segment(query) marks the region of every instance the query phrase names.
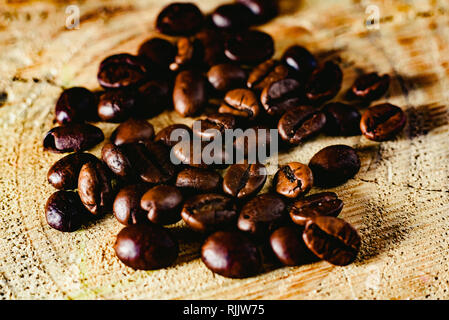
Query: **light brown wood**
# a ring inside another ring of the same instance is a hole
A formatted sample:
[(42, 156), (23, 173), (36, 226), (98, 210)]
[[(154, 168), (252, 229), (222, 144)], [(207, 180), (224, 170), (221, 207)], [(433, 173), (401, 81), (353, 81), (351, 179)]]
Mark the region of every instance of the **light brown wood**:
[[(124, 298), (185, 299), (420, 299), (449, 298), (448, 256), (449, 232), (449, 137), (448, 133), (449, 61), (449, 6), (447, 1), (386, 1), (313, 0), (301, 2), (282, 0), (282, 15), (262, 28), (276, 39), (277, 58), (287, 46), (297, 43), (307, 46), (322, 59), (339, 57), (344, 71), (344, 84), (340, 99), (356, 75), (364, 71), (376, 71), (390, 74), (393, 79), (389, 94), (381, 101), (388, 101), (405, 109), (409, 120), (403, 134), (394, 141), (378, 144), (361, 137), (333, 138), (322, 136), (281, 156), (282, 163), (292, 160), (307, 163), (313, 154), (326, 145), (342, 143), (356, 147), (362, 159), (362, 168), (358, 175), (343, 186), (333, 189), (346, 202), (341, 216), (358, 228), (363, 240), (361, 251), (356, 262), (346, 267), (336, 267), (324, 262), (299, 267), (279, 268), (249, 279), (233, 280), (212, 274), (199, 260), (199, 244), (181, 222), (172, 229), (181, 239), (181, 254), (175, 265), (167, 269), (149, 272), (133, 271), (118, 261), (112, 249), (115, 236), (122, 227), (111, 215), (72, 234), (60, 233), (47, 226), (44, 215), (45, 201), (54, 190), (46, 182), (47, 169), (61, 156), (43, 152), (42, 137), (52, 126), (54, 105), (63, 87), (83, 85), (95, 90), (97, 65), (105, 56), (120, 52), (135, 53), (140, 43), (154, 35), (153, 21), (162, 6), (170, 1), (85, 1), (79, 6), (82, 18), (79, 30), (66, 30), (66, 4), (18, 1), (0, 5), (0, 91), (8, 94), (0, 113), (0, 299), (120, 299)], [(381, 16), (379, 30), (368, 30), (364, 23), (367, 18), (366, 7), (368, 3), (379, 6)], [(151, 121), (158, 130), (167, 124), (176, 122), (191, 123), (192, 119), (184, 119), (168, 111)], [(223, 1), (202, 0), (197, 3), (206, 13)], [(108, 137), (116, 125), (101, 123), (100, 126)], [(101, 144), (92, 151), (99, 156)]]

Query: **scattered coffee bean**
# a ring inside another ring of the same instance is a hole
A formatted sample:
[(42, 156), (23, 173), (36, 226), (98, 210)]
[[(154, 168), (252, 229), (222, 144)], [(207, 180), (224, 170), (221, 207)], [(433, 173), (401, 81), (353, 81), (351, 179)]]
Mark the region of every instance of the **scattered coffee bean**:
[(207, 101), (206, 90), (206, 83), (202, 75), (192, 70), (186, 70), (179, 73), (176, 78), (173, 93), (173, 102), (175, 110), (184, 117), (192, 116), (199, 112), (204, 106)]
[(256, 66), (253, 70), (249, 75), (247, 83), (247, 87), (256, 90), (261, 91), (266, 87), (277, 81), (288, 78), (290, 73), (289, 69), (286, 65), (282, 64), (275, 60), (270, 59)]
[(228, 39), (225, 44), (225, 54), (230, 60), (239, 62), (245, 64), (251, 64), (251, 65), (260, 63), (272, 57), (274, 53), (274, 43), (272, 37), (268, 34), (261, 31), (251, 30), (246, 30), (238, 33)]
[(248, 28), (252, 24), (254, 17), (254, 15), (250, 9), (244, 5), (239, 3), (231, 3), (229, 4), (225, 4), (217, 7), (211, 16), (212, 21), (217, 28), (231, 30), (239, 30)]
[(218, 111), (221, 113), (228, 113), (233, 115), (237, 117), (245, 118), (249, 120), (254, 120), (258, 116), (260, 112), (260, 108), (259, 101), (256, 95), (251, 90), (247, 89), (235, 89), (230, 91), (225, 95), (224, 102), (220, 107)]
[(177, 45), (177, 54), (175, 57), (174, 61), (170, 66), (170, 70), (177, 71), (188, 68), (193, 69), (202, 69), (203, 65), (204, 53), (204, 49), (200, 40), (195, 38), (183, 37), (178, 40)]
[(301, 105), (302, 97), (302, 86), (297, 80), (293, 79), (283, 79), (272, 83), (263, 90), (261, 94), (261, 101), (263, 106), (269, 115), (275, 116), (280, 115), (293, 108)]
[(141, 119), (131, 118), (126, 121), (122, 123), (115, 129), (110, 138), (113, 143), (118, 146), (119, 145), (136, 142), (141, 142), (147, 140), (151, 140), (154, 135), (154, 129), (152, 125), (148, 121)]
[(152, 80), (145, 82), (137, 88), (137, 98), (136, 105), (133, 111), (133, 115), (144, 118), (151, 118), (172, 107), (173, 104), (172, 99), (171, 80), (163, 79), (159, 79), (157, 80)]
[(300, 199), (293, 203), (290, 209), (289, 213), (291, 218), (294, 223), (301, 226), (305, 226), (308, 221), (318, 216), (328, 216), (337, 217), (342, 210), (343, 206), (343, 201), (341, 201), (335, 193), (331, 192), (324, 192), (316, 194)]
[(142, 57), (132, 55), (124, 53), (111, 56), (102, 61), (99, 68), (98, 77), (99, 84), (104, 88), (109, 89), (125, 88), (137, 85), (147, 77), (148, 68)]
[(307, 165), (302, 164), (298, 162), (292, 162), (284, 166), (279, 169), (274, 178), (274, 183), (275, 189), (277, 193), (284, 196), (288, 198), (296, 198), (304, 195), (309, 192), (313, 185), (313, 176), (312, 172)]
[[(187, 141), (182, 141), (174, 146), (171, 151), (174, 157), (181, 163), (190, 166), (200, 168), (207, 168), (211, 166), (216, 167), (228, 163), (229, 159), (229, 155), (223, 149), (217, 150), (213, 148), (208, 148), (209, 153), (203, 153), (205, 148), (210, 144), (201, 140), (196, 143), (186, 140)], [(210, 158), (206, 160), (205, 158)]]
[(245, 82), (247, 77), (246, 73), (242, 68), (237, 65), (226, 63), (224, 64), (219, 64), (212, 67), (208, 72), (208, 78), (209, 82), (216, 90), (225, 92), (235, 88), (243, 86)]
[(202, 27), (204, 18), (202, 13), (196, 5), (192, 3), (172, 3), (162, 9), (157, 18), (156, 23), (156, 27), (159, 32), (169, 35), (176, 36), (182, 36), (194, 34), (196, 32)]
[(224, 43), (225, 41), (222, 34), (218, 31), (214, 29), (207, 28), (202, 30), (195, 35), (195, 38), (199, 40), (202, 44), (203, 50), (203, 59), (206, 64), (210, 67), (217, 64), (224, 63), (228, 60), (227, 59), (224, 53)]
[(80, 198), (76, 192), (70, 191), (57, 191), (50, 196), (45, 206), (46, 220), (50, 227), (62, 232), (72, 232), (79, 229), (84, 221), (86, 221), (89, 214), (84, 207), (80, 200)]
[(351, 93), (355, 98), (366, 101), (371, 101), (376, 100), (383, 96), (387, 91), (389, 87), (390, 81), (390, 76), (386, 74), (386, 75), (381, 76), (374, 72), (373, 73), (365, 74), (357, 78), (351, 88)]
[(157, 224), (168, 225), (178, 222), (181, 218), (180, 214), (183, 198), (181, 192), (175, 187), (167, 185), (160, 185), (154, 187), (146, 192), (141, 199), (141, 208), (148, 212), (148, 219), (152, 222)]
[(198, 192), (207, 193), (214, 192), (218, 191), (221, 187), (222, 178), (221, 178), (220, 174), (215, 171), (197, 168), (186, 168), (178, 173), (176, 181), (176, 187), (177, 187)]
[(129, 91), (125, 90), (113, 90), (103, 93), (100, 97), (98, 107), (98, 115), (100, 119), (106, 122), (110, 122), (117, 123), (122, 122), (126, 120), (131, 116), (136, 105), (136, 101), (135, 94)]
[(307, 83), (305, 88), (306, 96), (309, 102), (315, 105), (318, 105), (324, 102), (333, 98), (337, 95), (341, 88), (343, 76), (342, 70), (340, 68), (337, 64), (331, 61), (327, 61), (324, 65), (314, 70), (308, 79)]
[[(258, 152), (260, 150), (270, 150), (270, 145), (272, 142), (272, 136), (269, 128), (262, 126), (254, 126), (244, 131), (242, 135), (237, 135), (235, 140), (234, 145), (236, 152), (236, 157), (242, 154), (246, 157), (255, 161), (263, 162), (263, 159), (257, 158), (264, 155)], [(276, 139), (278, 138), (276, 135)]]
[(380, 142), (392, 139), (403, 129), (406, 123), (406, 116), (402, 109), (394, 105), (387, 103), (374, 106), (367, 109), (362, 116), (360, 124), (360, 129), (365, 137), (371, 140)]
[(325, 216), (320, 216), (308, 221), (303, 236), (304, 242), (311, 251), (320, 258), (329, 262), (335, 265), (344, 266), (352, 263), (355, 259), (359, 251), (361, 243), (360, 237), (355, 229), (348, 223), (341, 219)]
[(126, 180), (131, 181), (136, 178), (136, 173), (130, 160), (129, 159), (127, 154), (125, 154), (125, 150), (121, 146), (117, 146), (112, 143), (106, 143), (102, 149), (102, 159), (112, 172), (118, 176)]
[(104, 140), (104, 134), (99, 128), (89, 124), (81, 123), (69, 123), (69, 124), (51, 129), (45, 136), (43, 144), (45, 150), (56, 153), (61, 153), (81, 151), (89, 149), (93, 147)]
[(322, 110), (326, 116), (326, 125), (325, 130), (328, 135), (337, 136), (349, 136), (360, 135), (360, 123), (361, 115), (357, 109), (349, 105), (341, 103), (328, 103)]
[(255, 16), (254, 23), (258, 24), (262, 24), (270, 20), (275, 17), (278, 13), (278, 5), (276, 0), (237, 0), (238, 2), (243, 4), (249, 8)]
[(226, 172), (223, 179), (223, 191), (233, 197), (240, 199), (248, 198), (257, 194), (263, 187), (267, 179), (267, 170), (265, 166), (261, 164), (234, 164), (229, 167)]
[(144, 193), (148, 190), (148, 186), (144, 184), (133, 184), (125, 187), (120, 190), (116, 196), (113, 205), (113, 213), (116, 218), (121, 224), (128, 225), (139, 224), (143, 223), (148, 222), (147, 212), (141, 208), (140, 201)]
[(181, 124), (174, 124), (166, 127), (160, 131), (158, 133), (155, 138), (155, 142), (160, 142), (168, 147), (172, 147), (181, 141), (189, 139), (192, 135), (191, 130), (187, 125)]
[(176, 49), (170, 41), (160, 38), (155, 37), (146, 41), (139, 47), (138, 51), (138, 55), (146, 58), (154, 69), (159, 69), (159, 71), (167, 71), (170, 65), (174, 60), (176, 53)]
[(193, 126), (193, 133), (198, 137), (200, 137), (206, 141), (209, 141), (218, 137), (223, 137), (225, 133), (225, 130), (231, 130), (235, 128), (236, 124), (235, 117), (231, 114), (218, 113), (209, 115), (206, 119), (198, 120)]
[(80, 87), (73, 87), (63, 91), (56, 104), (55, 111), (55, 118), (58, 123), (64, 125), (73, 122), (81, 122), (93, 119), (96, 112), (96, 99), (94, 94), (86, 88)]
[(294, 45), (286, 49), (282, 57), (282, 61), (293, 69), (297, 72), (297, 76), (301, 79), (306, 80), (311, 73), (317, 68), (317, 61), (313, 55), (305, 48), (298, 45)]

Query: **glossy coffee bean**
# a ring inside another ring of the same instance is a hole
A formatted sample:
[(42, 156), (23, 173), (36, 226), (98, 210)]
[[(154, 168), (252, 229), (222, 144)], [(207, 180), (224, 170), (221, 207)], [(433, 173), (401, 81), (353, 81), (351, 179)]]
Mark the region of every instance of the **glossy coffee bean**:
[(257, 247), (246, 235), (236, 231), (218, 231), (209, 236), (205, 241), (201, 249), (201, 258), (204, 264), (213, 272), (225, 277), (232, 278), (247, 278), (258, 274), (262, 268), (262, 259)]
[(355, 150), (349, 146), (343, 145), (335, 145), (324, 148), (313, 156), (309, 163), (309, 167), (313, 173), (315, 185), (319, 187), (332, 187), (340, 185), (356, 175), (360, 168), (360, 160)]
[(261, 102), (266, 111), (270, 115), (275, 116), (279, 115), (279, 116), (293, 108), (301, 105), (302, 97), (302, 87), (300, 83), (296, 80), (287, 78), (272, 83), (263, 90), (261, 94)]
[(148, 219), (152, 222), (157, 224), (168, 225), (178, 222), (181, 218), (180, 213), (183, 201), (183, 197), (180, 191), (175, 187), (167, 185), (160, 185), (152, 188), (143, 195), (140, 202), (141, 208), (148, 212)]
[(102, 147), (101, 157), (104, 162), (112, 172), (118, 176), (127, 180), (132, 180), (136, 177), (136, 173), (131, 162), (128, 157), (124, 150), (121, 146), (117, 146), (112, 143), (107, 143)]
[(260, 106), (259, 101), (257, 97), (254, 92), (248, 89), (235, 89), (226, 93), (223, 104), (220, 107), (218, 111), (221, 113), (228, 113), (233, 115), (237, 117), (244, 118), (249, 120), (253, 120), (259, 115), (260, 111)]
[(206, 118), (201, 120), (197, 120), (192, 127), (193, 134), (204, 139), (204, 140), (208, 141), (217, 137), (224, 138), (225, 130), (231, 130), (235, 128), (236, 124), (235, 117), (231, 114), (217, 113), (219, 114), (211, 114)]
[(55, 120), (60, 124), (67, 124), (73, 122), (81, 122), (92, 119), (96, 112), (96, 98), (94, 94), (86, 88), (80, 87), (73, 87), (63, 91), (57, 101), (55, 109)]
[(181, 141), (189, 139), (192, 135), (191, 129), (187, 125), (181, 124), (174, 124), (166, 127), (157, 133), (156, 137), (154, 139), (155, 142), (160, 142), (168, 147), (172, 147)]
[(297, 76), (301, 79), (306, 79), (317, 67), (317, 61), (313, 55), (305, 48), (298, 45), (294, 45), (286, 49), (282, 57), (282, 61), (293, 69), (297, 72)]
[(282, 64), (275, 60), (270, 59), (256, 66), (253, 70), (249, 75), (247, 83), (247, 87), (255, 90), (262, 91), (264, 88), (277, 81), (288, 78), (290, 73), (289, 69), (286, 65)]
[(222, 29), (235, 30), (239, 30), (247, 28), (253, 23), (254, 15), (249, 8), (242, 4), (236, 3), (231, 3), (229, 4), (225, 4), (218, 7), (214, 11), (211, 16), (212, 21), (216, 27)]
[(354, 261), (359, 251), (361, 243), (361, 239), (357, 231), (348, 223), (341, 219), (332, 217), (320, 216), (308, 221), (303, 236), (304, 241), (308, 248), (318, 257), (335, 265), (344, 266), (349, 264)]
[(111, 182), (111, 176), (106, 166), (100, 161), (90, 162), (83, 165), (80, 171), (78, 182), (78, 191), (81, 201), (87, 209), (90, 212), (95, 215), (101, 215), (108, 212), (112, 208), (112, 204), (114, 197), (114, 193)]
[(126, 121), (122, 123), (115, 129), (110, 138), (113, 143), (118, 146), (119, 145), (136, 142), (141, 142), (147, 140), (151, 140), (154, 135), (154, 129), (152, 124), (142, 119), (131, 118)]
[[(246, 157), (250, 158), (251, 157), (256, 160), (262, 161), (262, 160), (254, 157), (259, 156), (258, 151), (261, 150), (270, 150), (270, 146), (273, 138), (270, 129), (265, 126), (255, 126), (247, 129), (240, 135), (236, 135), (234, 145), (236, 153), (236, 157), (242, 154)], [(279, 137), (275, 136), (276, 140)]]
[(284, 221), (286, 216), (285, 211), (286, 205), (279, 195), (269, 194), (265, 194), (259, 195), (252, 199), (243, 206), (238, 219), (237, 226), (240, 230), (248, 233), (259, 238), (267, 236)]
[(198, 113), (205, 105), (207, 101), (206, 82), (202, 75), (195, 71), (190, 70), (186, 70), (179, 73), (176, 78), (173, 93), (173, 102), (175, 110), (184, 117), (192, 116)]
[(147, 212), (141, 208), (140, 203), (141, 198), (146, 191), (148, 190), (148, 186), (144, 184), (132, 184), (134, 185), (129, 185), (121, 189), (117, 194), (113, 203), (113, 213), (115, 217), (121, 224), (128, 225), (139, 224), (148, 222)]
[(179, 247), (176, 240), (167, 229), (155, 224), (140, 224), (126, 227), (119, 232), (114, 247), (115, 252), (118, 258), (126, 265), (137, 270), (150, 270), (164, 268), (169, 266), (177, 259), (179, 252)]
[(104, 140), (104, 134), (99, 128), (89, 124), (81, 123), (71, 123), (66, 125), (53, 128), (46, 135), (43, 142), (44, 150), (56, 153), (61, 153), (81, 151), (89, 149), (93, 147)]
[(176, 180), (176, 187), (189, 190), (196, 192), (207, 193), (215, 192), (221, 189), (222, 177), (216, 171), (204, 169), (196, 168), (186, 168), (178, 173)]
[(341, 103), (330, 103), (326, 105), (322, 110), (326, 116), (326, 124), (325, 131), (328, 135), (337, 136), (352, 136), (360, 134), (360, 123), (361, 115), (357, 109), (349, 105)]
[(389, 87), (390, 81), (390, 76), (386, 74), (386, 75), (381, 76), (374, 72), (374, 73), (365, 74), (358, 77), (355, 81), (350, 90), (352, 96), (358, 99), (367, 101), (371, 101), (376, 100), (383, 96), (387, 91)]
[(135, 94), (129, 91), (125, 90), (112, 90), (104, 93), (100, 96), (98, 106), (98, 115), (100, 119), (106, 122), (110, 122), (117, 123), (122, 122), (128, 119), (132, 114), (135, 108), (136, 104), (136, 99)]
[(361, 117), (360, 128), (365, 137), (371, 140), (380, 142), (390, 140), (402, 131), (406, 123), (406, 116), (402, 109), (389, 103), (385, 103), (368, 108)]
[(294, 223), (301, 226), (305, 226), (309, 220), (319, 216), (328, 216), (337, 217), (342, 210), (343, 206), (343, 201), (341, 201), (335, 193), (331, 192), (324, 192), (316, 194), (300, 199), (293, 203), (290, 209), (289, 213), (291, 218)]
[(84, 221), (87, 221), (88, 213), (81, 202), (77, 193), (70, 191), (57, 191), (51, 195), (47, 201), (45, 208), (46, 220), (50, 227), (62, 232), (72, 232), (79, 229)]
[(226, 172), (223, 179), (223, 191), (230, 196), (240, 199), (248, 198), (257, 194), (263, 187), (267, 179), (267, 172), (266, 167), (262, 164), (234, 164), (229, 167)]
[(237, 65), (227, 63), (223, 64), (214, 65), (207, 73), (209, 83), (213, 86), (216, 90), (225, 92), (235, 88), (240, 87), (244, 85), (247, 77), (246, 72), (242, 68)]
[(85, 163), (99, 160), (94, 155), (87, 153), (72, 153), (62, 158), (53, 164), (49, 170), (47, 175), (47, 179), (50, 184), (57, 189), (62, 190), (73, 190), (77, 188), (78, 182), (78, 178), (81, 168)]
[(138, 55), (147, 59), (153, 68), (157, 68), (161, 71), (167, 71), (170, 65), (174, 60), (176, 53), (176, 49), (174, 45), (170, 41), (160, 38), (155, 37), (148, 40), (141, 44), (138, 50)]
[(175, 57), (174, 62), (170, 64), (170, 70), (174, 71), (178, 71), (183, 70), (187, 68), (194, 69), (203, 69), (204, 50), (203, 46), (200, 40), (195, 38), (185, 37), (181, 37), (177, 42), (177, 53)]
[(212, 232), (219, 229), (230, 227), (234, 225), (238, 215), (235, 203), (233, 199), (223, 195), (217, 194), (209, 193), (207, 194), (200, 194), (186, 200), (181, 213), (182, 218), (189, 227), (196, 231), (205, 233)]
[(100, 65), (97, 77), (100, 85), (104, 88), (109, 89), (128, 88), (136, 85), (144, 81), (147, 76), (147, 72), (149, 72), (148, 67), (142, 57), (130, 55), (130, 54), (123, 53), (123, 54), (112, 55), (103, 60)]
[(178, 36), (191, 35), (198, 31), (202, 27), (204, 18), (202, 13), (196, 5), (192, 3), (172, 3), (162, 9), (157, 18), (156, 23), (156, 27), (159, 32), (169, 35)]
[(326, 122), (326, 115), (313, 107), (301, 105), (293, 108), (286, 112), (280, 119), (278, 123), (278, 129), (280, 137), (286, 142), (292, 145), (297, 145), (317, 135), (325, 128)]
[(205, 64), (210, 67), (218, 64), (227, 62), (228, 61), (224, 53), (224, 43), (225, 41), (223, 35), (219, 31), (210, 28), (206, 28), (195, 34), (195, 38), (201, 42), (203, 49), (203, 59)]
[(166, 110), (171, 108), (173, 104), (172, 97), (171, 80), (165, 79), (159, 79), (157, 80), (152, 80), (145, 82), (137, 88), (136, 106), (133, 111), (133, 115), (140, 118), (145, 118), (147, 119), (156, 116)]
[(274, 53), (274, 41), (270, 35), (261, 31), (251, 30), (246, 30), (238, 33), (228, 39), (225, 44), (225, 55), (231, 60), (245, 64), (254, 65), (271, 58)]
[(261, 24), (266, 22), (275, 17), (278, 13), (278, 7), (277, 0), (237, 0), (238, 2), (243, 4), (249, 8), (255, 16), (254, 21), (257, 24)]
[(290, 266), (295, 266), (307, 264), (316, 261), (317, 257), (307, 248), (302, 237), (302, 229), (295, 226), (284, 226), (275, 230), (270, 237), (270, 245), (275, 255), (283, 265)]
[(279, 169), (274, 178), (274, 183), (275, 189), (277, 193), (288, 198), (296, 198), (304, 195), (309, 192), (313, 185), (313, 176), (312, 172), (307, 165), (302, 164), (298, 162), (292, 162), (284, 166)]
[(311, 104), (318, 105), (324, 102), (333, 98), (337, 95), (341, 88), (343, 76), (342, 70), (340, 68), (337, 64), (331, 61), (328, 61), (323, 65), (314, 70), (308, 79), (305, 89), (306, 97)]

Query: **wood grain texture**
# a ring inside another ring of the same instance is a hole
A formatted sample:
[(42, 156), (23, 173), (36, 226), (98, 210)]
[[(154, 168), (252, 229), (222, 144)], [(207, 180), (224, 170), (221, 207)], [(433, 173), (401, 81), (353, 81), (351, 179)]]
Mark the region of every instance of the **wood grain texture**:
[[(177, 299), (424, 299), (449, 298), (449, 216), (449, 139), (448, 130), (449, 66), (449, 5), (447, 1), (428, 0), (360, 1), (338, 0), (306, 1), (282, 0), (282, 15), (262, 28), (276, 39), (277, 58), (288, 45), (298, 43), (306, 46), (322, 59), (338, 58), (344, 70), (343, 90), (336, 100), (340, 100), (358, 73), (369, 71), (389, 73), (393, 80), (389, 93), (384, 99), (405, 109), (409, 120), (404, 132), (396, 140), (379, 144), (361, 137), (341, 138), (319, 137), (280, 156), (281, 164), (293, 160), (307, 163), (313, 154), (328, 144), (344, 143), (356, 147), (362, 159), (362, 170), (344, 186), (332, 189), (346, 202), (341, 216), (358, 228), (363, 240), (361, 251), (356, 262), (346, 267), (336, 267), (324, 262), (299, 267), (279, 268), (249, 279), (233, 280), (212, 274), (199, 260), (200, 243), (181, 222), (172, 229), (181, 240), (181, 254), (174, 266), (162, 270), (147, 272), (131, 270), (118, 261), (113, 252), (113, 242), (121, 227), (111, 215), (72, 234), (59, 233), (47, 226), (44, 214), (45, 201), (54, 190), (46, 182), (47, 169), (61, 156), (43, 152), (42, 137), (52, 126), (54, 103), (64, 87), (83, 85), (96, 90), (96, 73), (99, 62), (108, 55), (121, 52), (135, 53), (140, 43), (155, 34), (153, 22), (161, 7), (170, 1), (111, 1), (80, 2), (81, 24), (79, 29), (70, 31), (65, 28), (67, 2), (11, 1), (0, 3), (0, 254), (0, 299), (120, 299), (124, 298)], [(364, 24), (368, 2), (379, 6), (381, 17), (380, 30), (367, 30)], [(171, 122), (191, 123), (192, 119), (183, 119), (170, 110), (150, 121), (157, 131)], [(202, 0), (197, 2), (204, 11), (211, 11), (220, 1)], [(116, 125), (100, 123), (107, 138)], [(99, 156), (101, 144), (92, 151)]]

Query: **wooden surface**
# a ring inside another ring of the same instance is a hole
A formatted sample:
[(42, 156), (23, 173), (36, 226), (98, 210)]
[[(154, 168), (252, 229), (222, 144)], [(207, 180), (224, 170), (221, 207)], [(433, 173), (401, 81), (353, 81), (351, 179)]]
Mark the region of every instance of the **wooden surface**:
[[(448, 133), (449, 61), (449, 3), (445, 1), (386, 1), (282, 1), (282, 15), (262, 28), (276, 39), (277, 58), (288, 45), (298, 43), (306, 46), (321, 58), (339, 58), (344, 71), (343, 91), (336, 100), (341, 100), (344, 92), (359, 73), (366, 71), (389, 73), (393, 79), (390, 92), (384, 99), (405, 109), (409, 120), (403, 134), (394, 141), (378, 144), (361, 137), (333, 138), (322, 136), (281, 156), (281, 163), (293, 160), (307, 163), (313, 154), (328, 144), (344, 143), (357, 148), (362, 160), (362, 168), (358, 175), (343, 186), (333, 189), (346, 202), (341, 216), (357, 227), (363, 239), (361, 251), (356, 262), (346, 267), (335, 267), (325, 262), (305, 266), (274, 269), (256, 277), (242, 280), (227, 279), (211, 273), (199, 260), (200, 243), (181, 222), (172, 229), (181, 239), (181, 254), (174, 266), (163, 270), (147, 272), (130, 270), (117, 260), (112, 245), (121, 226), (111, 215), (72, 234), (60, 233), (48, 227), (44, 215), (44, 204), (54, 189), (46, 183), (47, 169), (62, 156), (42, 152), (42, 137), (52, 126), (54, 105), (63, 87), (83, 85), (95, 90), (97, 65), (106, 55), (122, 52), (135, 53), (140, 43), (155, 34), (153, 20), (166, 1), (112, 1), (84, 1), (80, 4), (81, 22), (79, 30), (65, 29), (67, 3), (22, 1), (0, 2), (0, 105), (0, 225), (0, 299), (119, 299), (123, 298), (186, 299), (420, 299), (449, 298), (448, 255), (449, 233), (449, 137)], [(367, 30), (364, 24), (367, 3), (378, 5), (382, 19), (378, 30)], [(168, 111), (151, 121), (157, 130), (172, 122), (191, 123), (192, 119), (183, 119)], [(204, 11), (212, 10), (220, 1), (203, 0), (197, 2)], [(117, 125), (101, 123), (107, 137)], [(92, 151), (99, 156), (101, 144)]]

